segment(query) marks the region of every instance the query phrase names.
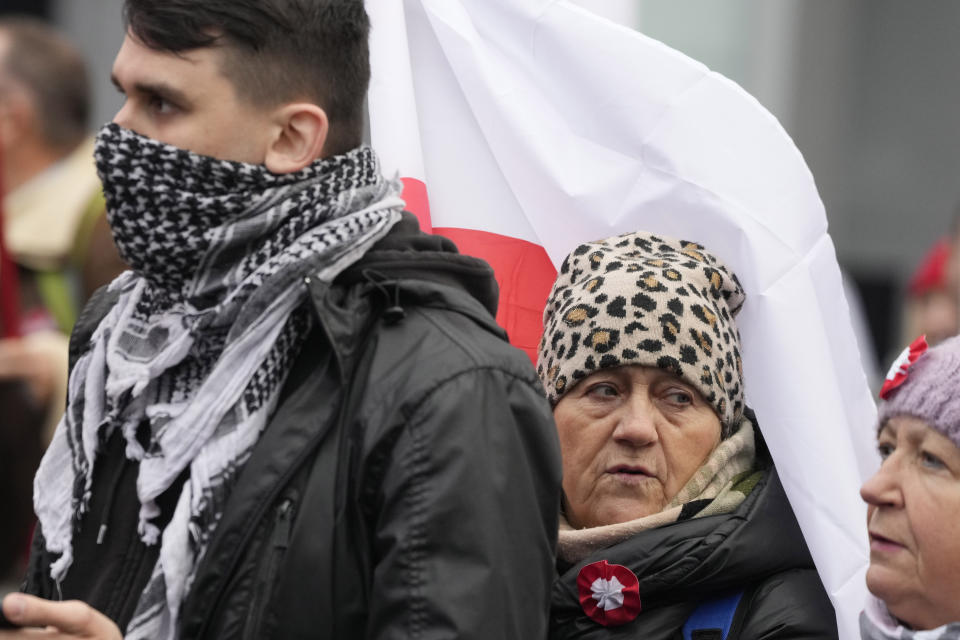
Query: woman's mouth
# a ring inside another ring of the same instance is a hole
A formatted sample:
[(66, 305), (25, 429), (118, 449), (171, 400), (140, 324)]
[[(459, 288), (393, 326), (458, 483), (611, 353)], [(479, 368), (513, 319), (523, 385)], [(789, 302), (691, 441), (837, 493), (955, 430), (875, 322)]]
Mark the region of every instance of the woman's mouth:
[(638, 485), (645, 482), (653, 477), (647, 468), (640, 465), (617, 465), (608, 469), (606, 473), (613, 476), (619, 481), (625, 484), (632, 485)]
[(886, 537), (871, 531), (869, 534), (871, 551), (884, 552), (895, 552), (903, 549), (905, 546)]

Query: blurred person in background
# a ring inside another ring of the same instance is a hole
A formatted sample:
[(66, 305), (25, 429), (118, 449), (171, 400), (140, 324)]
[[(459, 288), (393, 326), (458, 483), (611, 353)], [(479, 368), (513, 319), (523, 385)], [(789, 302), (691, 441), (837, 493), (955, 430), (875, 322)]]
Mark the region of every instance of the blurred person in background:
[(904, 335), (909, 336), (925, 335), (929, 345), (935, 345), (959, 332), (958, 315), (960, 315), (960, 291), (953, 276), (953, 262), (951, 241), (947, 238), (940, 238), (926, 253), (908, 281), (904, 312)]
[(632, 638), (652, 640), (683, 637), (764, 638), (837, 638), (836, 617), (751, 411), (746, 407), (739, 335), (735, 320), (745, 296), (735, 274), (701, 245), (638, 231), (579, 246), (565, 260), (547, 302), (537, 368), (552, 406), (561, 444), (564, 495), (559, 536), (559, 580), (553, 589), (551, 638)]
[(35, 18), (0, 18), (0, 134), (5, 242), (20, 270), (25, 333), (52, 328), (69, 335), (79, 309), (96, 289), (111, 280), (125, 268), (115, 247), (105, 214), (105, 203), (93, 158), (93, 140), (88, 131), (90, 107), (87, 70), (79, 51), (52, 28)]
[(863, 486), (860, 494), (868, 506), (867, 521), (870, 545), (870, 563), (865, 577), (871, 596), (861, 616), (861, 632), (864, 640), (948, 639), (960, 637), (960, 538), (955, 530), (960, 519), (960, 337), (952, 337), (929, 349), (921, 337), (899, 356), (881, 391), (878, 417), (877, 446), (882, 461), (879, 469)]
[(113, 242), (105, 214), (105, 204), (93, 159), (93, 141), (88, 131), (89, 105), (88, 75), (79, 51), (55, 30), (38, 19), (23, 17), (0, 17), (0, 190), (4, 195), (2, 203), (5, 247), (18, 267), (21, 310), (20, 327), (23, 337), (0, 341), (0, 379), (22, 376), (28, 380), (34, 402), (48, 408), (44, 441), (48, 441), (53, 427), (62, 413), (65, 399), (66, 339), (79, 311), (94, 290), (115, 278), (125, 267)]
[(103, 193), (96, 174), (88, 128), (89, 102), (87, 73), (80, 53), (63, 37), (39, 19), (20, 17), (0, 17), (0, 190), (5, 247), (18, 271), (20, 309), (18, 334), (5, 327), (0, 342), (0, 408), (0, 502), (6, 509), (0, 540), (0, 580), (17, 570), (18, 558), (23, 558), (32, 519), (30, 497), (33, 477), (39, 457), (63, 411), (66, 396), (67, 338), (79, 309), (94, 289), (110, 281), (124, 269), (106, 223)]

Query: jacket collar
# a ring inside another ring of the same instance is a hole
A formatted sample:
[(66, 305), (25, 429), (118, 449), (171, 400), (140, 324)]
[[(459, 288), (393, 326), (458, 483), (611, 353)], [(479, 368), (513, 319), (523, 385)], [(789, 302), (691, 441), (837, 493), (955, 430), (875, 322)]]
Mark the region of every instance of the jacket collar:
[(310, 291), (312, 303), (321, 327), (332, 346), (340, 371), (358, 355), (370, 322), (403, 323), (406, 307), (426, 307), (447, 309), (468, 316), (480, 327), (506, 339), (506, 333), (495, 321), (499, 290), (491, 267), (480, 259), (460, 254), (454, 244), (445, 237), (421, 233), (416, 218), (405, 211), (400, 222), (359, 260), (337, 277), (332, 286), (314, 278), (306, 278), (304, 284)]

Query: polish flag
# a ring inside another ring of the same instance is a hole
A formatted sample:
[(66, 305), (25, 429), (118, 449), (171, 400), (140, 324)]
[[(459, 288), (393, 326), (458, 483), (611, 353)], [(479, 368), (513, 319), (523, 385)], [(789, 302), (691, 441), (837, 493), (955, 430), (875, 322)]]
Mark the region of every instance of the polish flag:
[(864, 574), (868, 559), (865, 511), (857, 490), (878, 464), (873, 441), (875, 409), (861, 365), (824, 209), (806, 163), (775, 118), (737, 85), (669, 47), (562, 0), (366, 0), (372, 22), (371, 55), (373, 69), (369, 105), (371, 139), (388, 173), (396, 171), (405, 179), (407, 201), (427, 229), (454, 238), (462, 252), (479, 256), (493, 264), (501, 290), (499, 320), (514, 344), (535, 357), (543, 305), (558, 266), (568, 252), (582, 242), (642, 229), (702, 243), (735, 270), (748, 296), (738, 322), (743, 341), (747, 401), (754, 410), (812, 554), (838, 614), (842, 638), (859, 638), (857, 619), (865, 598)]
[[(402, 178), (407, 209), (418, 217), (422, 229), (452, 238), (462, 253), (482, 257), (492, 266), (501, 291), (496, 321), (507, 330), (512, 345), (524, 350), (535, 364), (538, 343), (542, 330), (542, 312), (557, 271), (501, 172), (496, 159), (491, 156), (480, 127), (464, 124), (472, 119), (469, 107), (457, 94), (457, 83), (434, 36), (425, 41), (419, 31), (411, 33), (410, 27), (427, 28), (425, 8), (415, 2), (368, 0), (367, 6), (372, 22), (371, 60), (373, 68), (369, 98), (371, 140), (388, 174), (396, 170)], [(451, 155), (447, 150), (460, 148), (460, 152)], [(471, 158), (473, 151), (484, 155)]]

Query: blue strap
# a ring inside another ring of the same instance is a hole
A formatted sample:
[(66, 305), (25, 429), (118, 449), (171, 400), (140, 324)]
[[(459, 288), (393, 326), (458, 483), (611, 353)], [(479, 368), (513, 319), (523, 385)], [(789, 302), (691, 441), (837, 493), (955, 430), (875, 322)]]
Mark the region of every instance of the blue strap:
[(700, 604), (693, 612), (682, 628), (682, 635), (685, 640), (692, 640), (694, 631), (719, 630), (720, 634), (720, 640), (726, 640), (736, 611), (743, 594), (742, 590), (730, 595), (709, 600)]

